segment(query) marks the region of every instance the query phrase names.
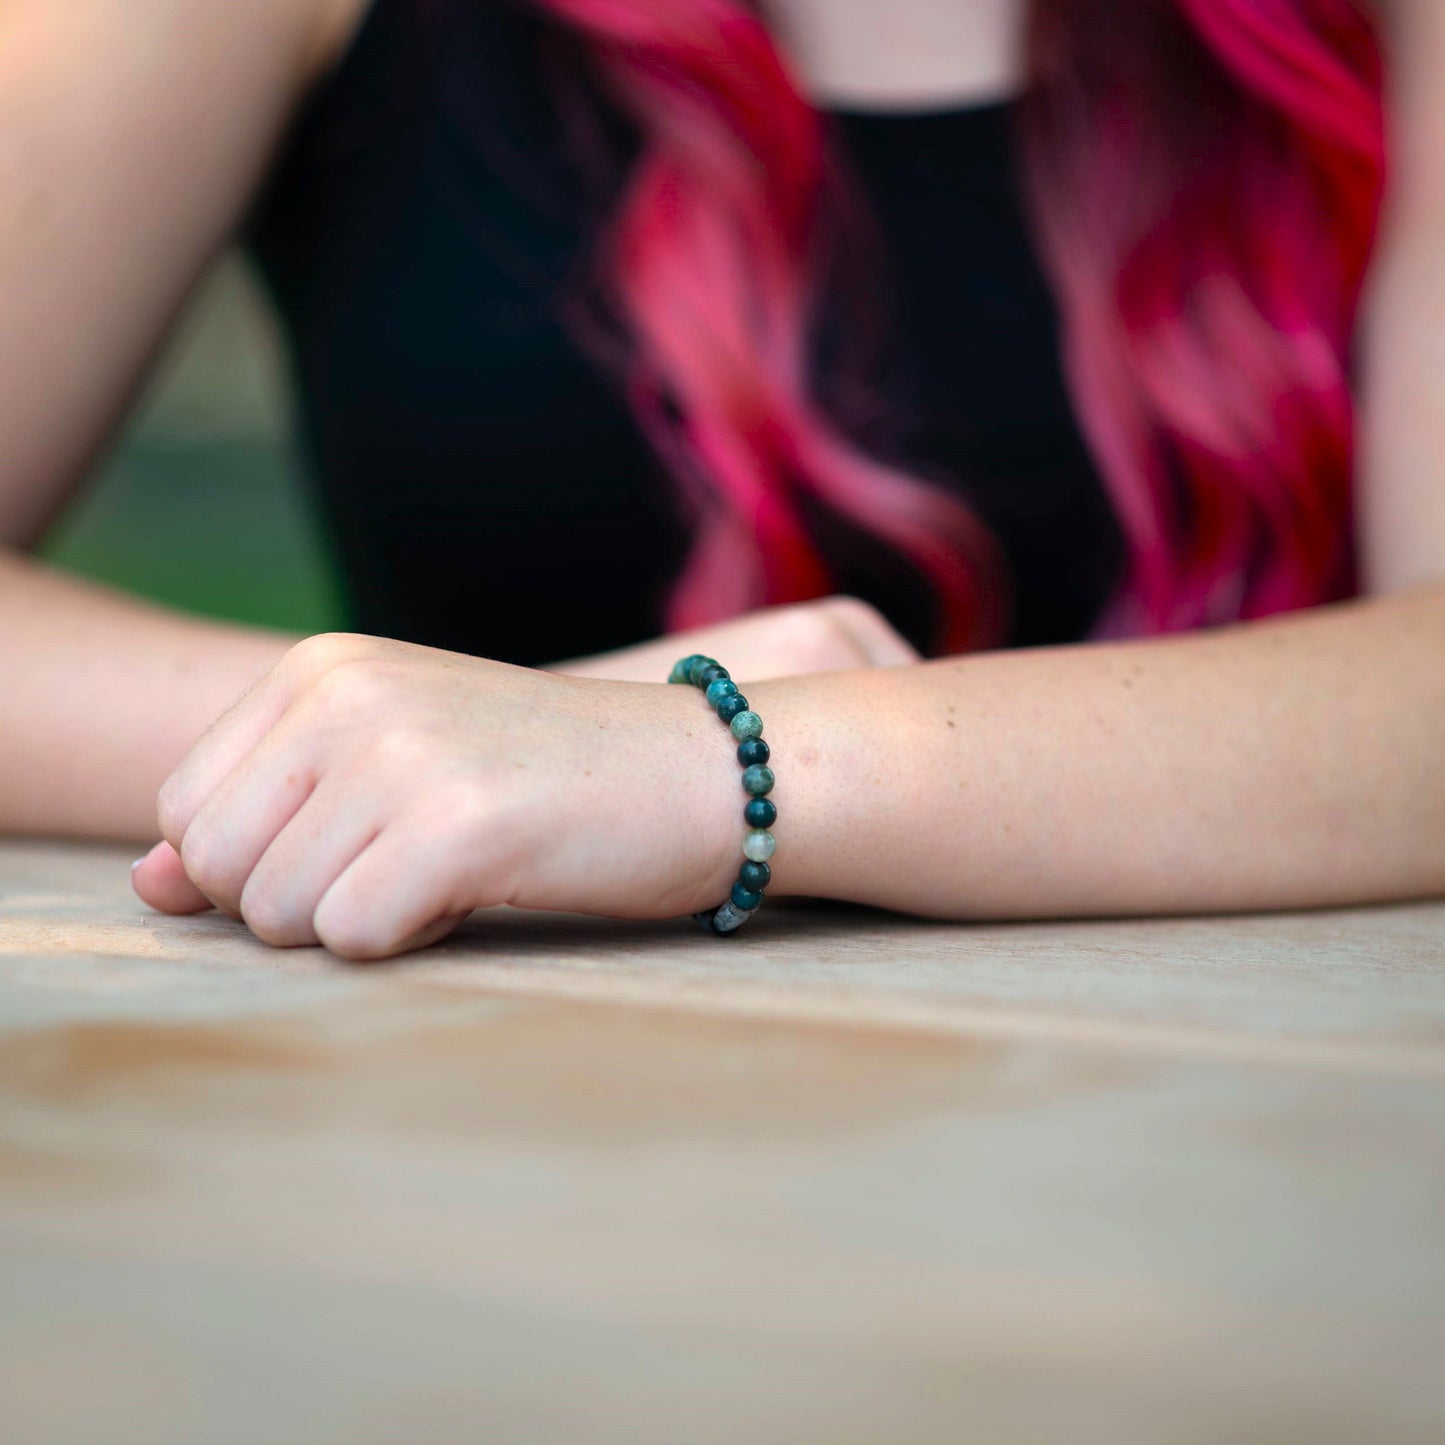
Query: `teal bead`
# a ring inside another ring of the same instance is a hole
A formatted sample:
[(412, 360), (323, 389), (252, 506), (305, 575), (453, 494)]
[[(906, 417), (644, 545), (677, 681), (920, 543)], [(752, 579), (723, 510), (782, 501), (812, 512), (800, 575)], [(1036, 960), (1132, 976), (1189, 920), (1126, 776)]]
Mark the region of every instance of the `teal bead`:
[(748, 703), (746, 698), (739, 693), (724, 698), (716, 707), (717, 714), (722, 721), (730, 724), (734, 717), (748, 710)]
[(688, 681), (693, 685), (698, 687), (701, 683), (702, 674), (705, 668), (719, 666), (714, 659), (698, 654), (692, 661), (688, 674)]
[(745, 739), (737, 748), (737, 757), (740, 764), (745, 767), (769, 762), (770, 756), (770, 745), (760, 737)]
[(767, 794), (774, 786), (775, 778), (772, 770), (764, 764), (755, 764), (746, 768), (742, 774), (742, 783), (744, 790), (755, 797)]
[(716, 681), (731, 677), (726, 668), (712, 661), (708, 666), (700, 670), (698, 677), (698, 685), (705, 689)]
[(739, 867), (738, 881), (746, 888), (760, 892), (766, 888), (771, 880), (770, 866), (764, 862), (754, 862), (750, 860), (745, 862)]
[(773, 835), (765, 830), (754, 830), (745, 835), (743, 850), (746, 858), (754, 862), (766, 862), (773, 856), (776, 844)]
[(776, 821), (777, 811), (776, 805), (770, 800), (762, 797), (753, 797), (745, 807), (744, 814), (745, 820), (751, 828), (768, 829)]
[(701, 654), (691, 654), (675, 663), (669, 676), (669, 683), (690, 683), (691, 679), (690, 675), (693, 664), (703, 658)]
[(749, 912), (757, 909), (763, 900), (763, 894), (759, 891), (749, 889), (739, 881), (732, 886), (730, 900), (737, 908)]
[(755, 711), (747, 710), (738, 713), (732, 717), (729, 724), (733, 737), (740, 742), (746, 739), (757, 737), (763, 732), (763, 721)]
[(705, 696), (708, 703), (715, 708), (726, 698), (737, 695), (738, 690), (735, 682), (728, 678), (723, 678), (712, 681), (706, 688)]

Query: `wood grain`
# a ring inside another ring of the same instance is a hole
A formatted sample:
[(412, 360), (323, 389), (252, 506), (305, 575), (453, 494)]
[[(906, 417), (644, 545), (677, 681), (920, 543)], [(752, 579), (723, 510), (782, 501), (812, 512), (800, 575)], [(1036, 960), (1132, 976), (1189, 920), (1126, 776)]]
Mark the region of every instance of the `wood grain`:
[(966, 927), (830, 906), (778, 907), (726, 943), (677, 927), (490, 911), (442, 948), (385, 967), (345, 965), (316, 950), (271, 952), (224, 918), (154, 918), (129, 896), (126, 858), (110, 850), (0, 844), (0, 1435), (7, 1441), (883, 1441), (1433, 1441), (1445, 1431), (1445, 908), (1429, 905), (1254, 918)]

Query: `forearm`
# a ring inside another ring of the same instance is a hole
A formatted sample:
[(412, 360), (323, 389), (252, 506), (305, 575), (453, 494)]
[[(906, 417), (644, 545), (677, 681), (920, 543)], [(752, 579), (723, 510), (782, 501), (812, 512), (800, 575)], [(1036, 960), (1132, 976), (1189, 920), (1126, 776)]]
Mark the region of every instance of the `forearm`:
[(3, 552), (0, 563), (0, 832), (155, 840), (157, 787), (210, 723), (283, 654), (294, 638), (179, 615)]
[(1445, 590), (1438, 587), (1168, 639), (984, 654), (903, 667), (781, 679), (748, 687), (774, 748), (778, 813), (774, 892), (841, 898), (939, 917), (1026, 917), (1259, 909), (1445, 894)]

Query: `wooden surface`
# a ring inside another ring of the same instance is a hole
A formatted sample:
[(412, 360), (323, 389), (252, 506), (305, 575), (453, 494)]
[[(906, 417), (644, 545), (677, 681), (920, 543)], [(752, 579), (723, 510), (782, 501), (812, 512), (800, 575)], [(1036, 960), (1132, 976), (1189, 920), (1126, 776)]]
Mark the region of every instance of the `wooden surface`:
[(967, 927), (823, 906), (772, 906), (735, 940), (711, 940), (690, 928), (499, 912), (476, 916), (455, 941), (395, 965), (350, 966), (315, 951), (267, 951), (227, 919), (150, 916), (129, 894), (126, 856), (107, 850), (0, 844), (0, 1440), (15, 1442), (761, 1442), (1384, 1442), (1445, 1440), (1445, 906), (1249, 918)]

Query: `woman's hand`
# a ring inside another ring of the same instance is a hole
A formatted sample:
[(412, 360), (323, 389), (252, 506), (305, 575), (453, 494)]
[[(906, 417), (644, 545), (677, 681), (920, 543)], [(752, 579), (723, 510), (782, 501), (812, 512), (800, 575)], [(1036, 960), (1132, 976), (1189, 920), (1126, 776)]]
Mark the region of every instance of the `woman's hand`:
[(836, 595), (803, 603), (767, 607), (719, 623), (602, 654), (555, 663), (549, 670), (574, 676), (643, 682), (665, 677), (674, 660), (694, 652), (723, 659), (733, 676), (743, 681), (861, 668), (907, 665), (921, 660), (917, 652), (871, 604), (852, 596)]
[(385, 957), (436, 940), (475, 908), (498, 904), (636, 918), (672, 918), (714, 904), (726, 894), (737, 865), (743, 800), (724, 736), (693, 688), (575, 679), (401, 643), (351, 635), (322, 635), (298, 644), (209, 730), (162, 787), (159, 806), (162, 841), (133, 870), (136, 892), (158, 910), (187, 913), (213, 905), (245, 921), (260, 938), (278, 946), (322, 943), (343, 956), (360, 959)]

